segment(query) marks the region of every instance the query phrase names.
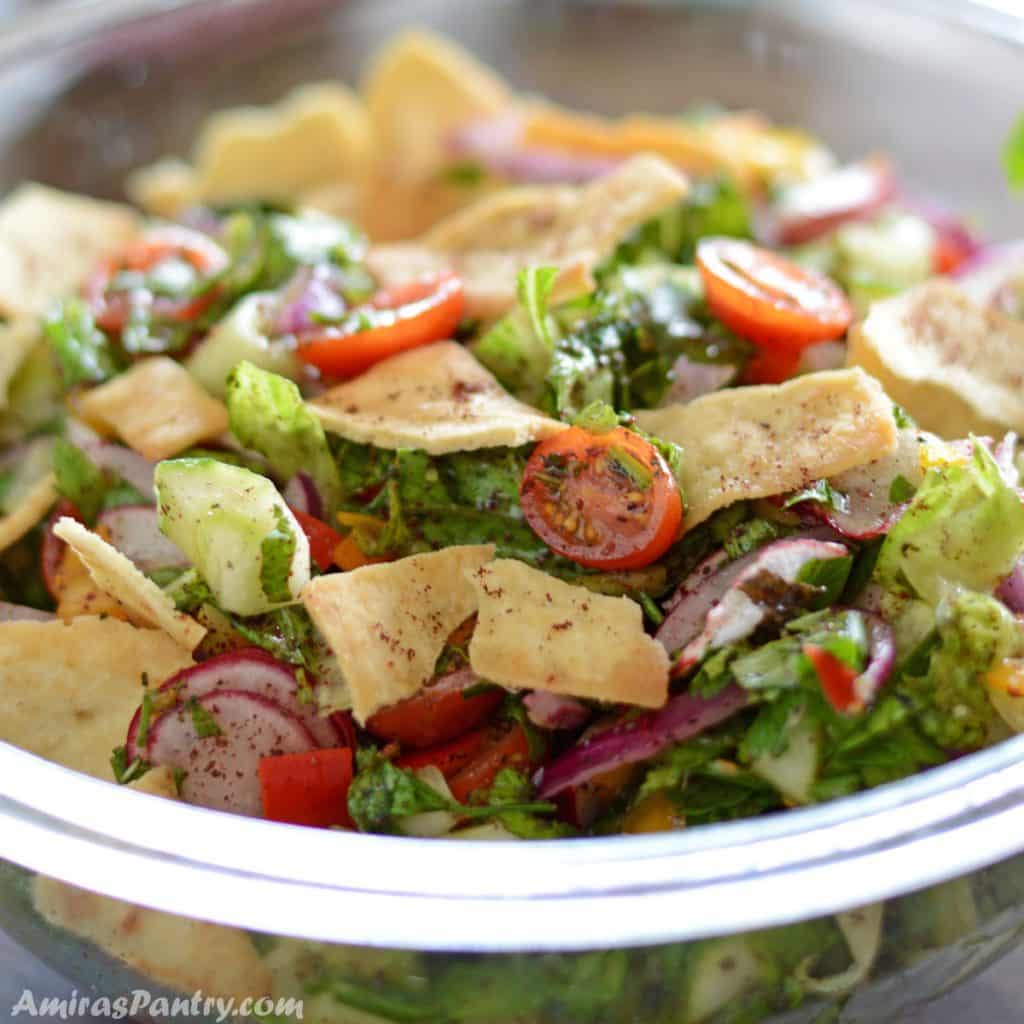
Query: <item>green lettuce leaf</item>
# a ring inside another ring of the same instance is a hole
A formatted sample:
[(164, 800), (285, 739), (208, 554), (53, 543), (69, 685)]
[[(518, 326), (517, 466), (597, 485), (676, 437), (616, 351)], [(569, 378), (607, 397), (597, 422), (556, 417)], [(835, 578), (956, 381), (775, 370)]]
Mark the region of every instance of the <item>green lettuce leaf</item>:
[(241, 444), (264, 455), (277, 474), (286, 480), (300, 471), (308, 473), (315, 483), (324, 502), (329, 517), (336, 509), (341, 489), (339, 474), (321, 424), (304, 402), (294, 382), (263, 370), (248, 362), (241, 362), (229, 375), (227, 385), (227, 403), (230, 429)]
[(539, 266), (521, 270), (517, 278), (518, 306), (490, 329), (473, 347), (474, 354), (497, 378), (503, 385), (526, 402), (537, 405), (543, 404), (545, 385), (554, 353), (557, 328), (548, 311), (548, 301), (559, 273), (558, 268)]
[(275, 509), (276, 527), (265, 536), (261, 544), (261, 585), (266, 598), (275, 603), (283, 603), (294, 599), (288, 582), (296, 547), (296, 538), (289, 519), (281, 509)]
[(1006, 140), (1002, 152), (1003, 164), (1007, 180), (1011, 188), (1015, 190), (1024, 189), (1024, 113), (1018, 118)]
[(891, 591), (908, 591), (935, 606), (951, 585), (990, 593), (1001, 578), (1011, 570), (1024, 548), (1024, 506), (1015, 489), (1004, 480), (988, 448), (975, 439), (970, 460), (965, 464), (950, 464), (930, 469), (906, 512), (889, 532), (881, 548), (875, 570), (876, 580)]

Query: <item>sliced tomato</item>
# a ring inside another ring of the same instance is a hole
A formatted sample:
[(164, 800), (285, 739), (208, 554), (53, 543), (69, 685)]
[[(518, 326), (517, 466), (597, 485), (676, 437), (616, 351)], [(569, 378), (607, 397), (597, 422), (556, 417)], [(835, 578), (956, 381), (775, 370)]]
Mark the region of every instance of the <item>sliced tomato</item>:
[(403, 747), (418, 749), (429, 748), (457, 737), (479, 726), (493, 716), (504, 699), (504, 691), (497, 688), (489, 688), (466, 697), (463, 688), (446, 686), (443, 677), (440, 681), (426, 687), (414, 696), (378, 711), (367, 720), (366, 727), (371, 734), (382, 740), (399, 742)]
[(523, 772), (528, 771), (531, 766), (529, 739), (522, 727), (517, 724), (504, 731), (490, 735), (465, 766), (447, 780), (453, 796), (461, 803), (468, 803), (473, 793), (489, 789), (502, 769), (511, 768)]
[(463, 315), (464, 291), (461, 279), (449, 271), (442, 271), (399, 287), (379, 291), (367, 306), (355, 311), (345, 325), (319, 328), (301, 333), (298, 337), (297, 355), (301, 360), (316, 367), (328, 378), (346, 378), (355, 376), (382, 360), (406, 350), (451, 337)]
[(348, 812), (347, 797), (353, 774), (353, 750), (345, 748), (325, 749), (261, 758), (258, 770), (264, 815), (269, 820), (323, 828), (334, 826), (354, 827)]
[(858, 674), (856, 670), (822, 647), (811, 644), (804, 644), (802, 650), (811, 663), (817, 675), (824, 695), (836, 711), (845, 714), (858, 712), (863, 709), (863, 703), (857, 695), (855, 685)]
[(770, 251), (741, 240), (728, 238), (705, 238), (698, 244), (696, 258), (710, 311), (734, 332), (761, 347), (777, 351), (798, 352), (809, 345), (842, 337), (852, 323), (853, 311), (842, 290), (824, 275), (797, 265)]
[(325, 571), (335, 563), (334, 551), (343, 540), (342, 535), (320, 519), (299, 510), (292, 508), (292, 512), (309, 541), (310, 553), (312, 558), (321, 571)]
[(797, 245), (809, 242), (831, 232), (845, 222), (866, 217), (879, 210), (895, 196), (895, 181), (889, 161), (883, 157), (875, 156), (792, 186), (785, 191), (775, 210), (777, 221), (777, 241), (783, 245)]
[(437, 767), (448, 781), (452, 779), (472, 761), (487, 744), (492, 732), (489, 728), (480, 728), (467, 733), (457, 738), (430, 748), (401, 755), (395, 762), (399, 767), (414, 770), (429, 766)]
[(665, 460), (651, 443), (621, 426), (598, 435), (573, 426), (536, 446), (525, 468), (520, 494), (524, 517), (535, 533), (554, 551), (584, 566), (611, 570), (640, 568), (654, 562), (679, 535), (683, 507), (678, 487)]
[(190, 294), (180, 298), (153, 295), (142, 281), (136, 287), (118, 288), (116, 278), (123, 273), (152, 274), (169, 261), (184, 262), (192, 268), (195, 283), (199, 283), (221, 271), (228, 264), (227, 254), (219, 245), (202, 233), (179, 227), (170, 227), (150, 232), (114, 256), (100, 263), (85, 283), (84, 293), (92, 308), (97, 325), (106, 331), (119, 332), (127, 325), (136, 304), (146, 302), (156, 317), (186, 324), (198, 318), (217, 298), (216, 288), (211, 287), (199, 294)]
[(761, 349), (747, 362), (742, 375), (742, 383), (750, 385), (781, 383), (791, 378), (796, 374), (801, 362), (801, 353)]

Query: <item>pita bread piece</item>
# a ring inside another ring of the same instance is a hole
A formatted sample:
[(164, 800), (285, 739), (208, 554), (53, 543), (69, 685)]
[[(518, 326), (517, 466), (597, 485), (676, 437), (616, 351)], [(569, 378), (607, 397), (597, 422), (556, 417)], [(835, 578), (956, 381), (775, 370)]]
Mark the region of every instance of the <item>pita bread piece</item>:
[(309, 404), (327, 430), (356, 442), (391, 449), (415, 447), (433, 455), (491, 447), (516, 446), (553, 436), (567, 427), (510, 396), (466, 348), (454, 342), (444, 341), (413, 349), (379, 363), (364, 374), (325, 393)]
[(0, 738), (48, 760), (108, 781), (112, 780), (110, 759), (113, 749), (124, 741), (127, 729), (140, 700), (143, 672), (154, 686), (192, 662), (190, 655), (164, 633), (138, 628), (113, 618), (83, 617), (70, 622), (11, 622), (0, 624)]
[(584, 186), (533, 186), (504, 189), (479, 200), (437, 225), (415, 244), (371, 247), (367, 264), (384, 286), (399, 284), (430, 269), (452, 268), (464, 279), (467, 315), (494, 320), (516, 304), (516, 277), (519, 270), (536, 265), (555, 265), (577, 282), (594, 286), (590, 274), (634, 228), (649, 220), (685, 196), (689, 185), (681, 174), (659, 157), (643, 155), (629, 159), (614, 171)]
[(515, 560), (500, 559), (479, 568), (470, 576), (478, 598), (478, 619), (469, 650), (471, 667), (482, 677), (513, 689), (538, 690), (601, 701), (653, 708), (662, 706), (667, 699), (669, 662), (664, 647), (645, 633), (640, 605), (625, 597), (609, 597), (562, 581)]
[(43, 314), (52, 303), (74, 292), (101, 259), (119, 250), (139, 232), (140, 221), (136, 213), (126, 206), (63, 192), (30, 182), (19, 187), (0, 205), (0, 316), (12, 317), (21, 314), (36, 316)]
[(474, 613), (477, 598), (468, 576), (493, 557), (494, 545), (457, 546), (314, 579), (306, 586), (301, 599), (334, 653), (349, 687), (354, 715), (363, 724), (375, 711), (416, 694), (434, 675), (436, 663), (451, 633)]
[(15, 508), (0, 518), (0, 553), (10, 547), (27, 534), (47, 513), (58, 497), (53, 473), (47, 475), (32, 485)]
[(53, 529), (54, 534), (64, 541), (85, 566), (97, 587), (117, 600), (125, 609), (132, 620), (144, 625), (159, 628), (187, 650), (192, 651), (206, 634), (206, 630), (193, 619), (176, 610), (173, 600), (148, 578), (123, 554), (98, 535), (89, 530), (78, 521), (65, 516), (59, 519)]
[(159, 461), (176, 455), (201, 441), (217, 437), (228, 429), (228, 414), (225, 406), (208, 395), (181, 365), (168, 357), (159, 356), (142, 360), (127, 372), (85, 393), (79, 401), (79, 413), (89, 422), (113, 431), (129, 446), (151, 461)]
[(892, 299), (875, 303), (862, 323), (851, 334), (847, 356), (848, 365), (859, 366), (878, 379), (894, 401), (900, 404), (921, 427), (949, 439), (975, 434), (1000, 436), (1008, 430), (1024, 432), (1024, 323), (973, 301), (956, 284), (937, 278)]
[(707, 519), (713, 512), (741, 500), (760, 498), (795, 491), (819, 479), (828, 478), (888, 455), (897, 445), (897, 430), (890, 400), (876, 381), (860, 370), (843, 370), (803, 375), (783, 384), (729, 389), (706, 395), (691, 402), (637, 413), (637, 422), (643, 430), (684, 447), (681, 480), (686, 508), (684, 524), (688, 529)]

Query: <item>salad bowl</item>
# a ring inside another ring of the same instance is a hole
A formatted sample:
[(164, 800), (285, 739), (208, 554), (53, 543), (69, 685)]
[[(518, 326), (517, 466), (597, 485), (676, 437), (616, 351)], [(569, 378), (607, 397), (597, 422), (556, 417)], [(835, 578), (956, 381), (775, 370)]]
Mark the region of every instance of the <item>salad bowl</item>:
[[(1018, 737), (876, 790), (781, 814), (668, 833), (534, 843), (438, 841), (294, 829), (154, 799), (85, 777), (0, 742), (0, 925), (93, 998), (192, 986), (303, 1002), (303, 1019), (344, 1024), (415, 1021), (539, 1024), (894, 1020), (984, 969), (1024, 938), (1024, 738)], [(121, 197), (129, 171), (186, 148), (205, 112), (234, 104), (270, 101), (311, 78), (355, 79), (368, 52), (412, 20), (446, 32), (524, 86), (568, 104), (613, 114), (641, 108), (668, 114), (707, 98), (731, 107), (750, 106), (827, 138), (847, 157), (883, 146), (900, 163), (907, 189), (966, 209), (995, 240), (1024, 233), (1024, 204), (1007, 191), (997, 153), (1020, 103), (1011, 86), (1024, 68), (1024, 22), (991, 3), (780, 0), (776, 3), (459, 3), (455, 0), (350, 2), (242, 0), (104, 0), (41, 12), (0, 32), (0, 84), (9, 99), (0, 115), (0, 192), (28, 179), (104, 197)], [(77, 915), (105, 921), (102, 943), (55, 924)], [(248, 1004), (252, 1019), (279, 1020), (273, 1004)]]

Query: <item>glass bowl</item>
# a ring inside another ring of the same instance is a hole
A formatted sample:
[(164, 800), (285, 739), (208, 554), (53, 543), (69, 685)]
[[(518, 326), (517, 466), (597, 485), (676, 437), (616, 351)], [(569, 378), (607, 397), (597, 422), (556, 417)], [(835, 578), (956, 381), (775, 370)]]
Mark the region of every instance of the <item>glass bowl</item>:
[[(326, 1022), (420, 1021), (520, 1024), (897, 1020), (910, 1007), (949, 989), (1018, 944), (1024, 925), (1024, 737), (893, 785), (830, 804), (759, 819), (660, 835), (526, 844), (399, 839), (295, 829), (174, 804), (91, 780), (0, 743), (0, 921), (11, 934), (92, 996), (114, 996), (143, 986), (305, 999), (305, 1019)], [(877, 148), (893, 152), (911, 189), (935, 194), (973, 213), (983, 230), (996, 237), (1024, 234), (1024, 205), (1009, 198), (1000, 171), (998, 146), (1016, 115), (1024, 56), (1024, 24), (992, 3), (785, 0), (706, 3), (620, 3), (438, 0), (141, 2), (98, 0), (45, 11), (0, 33), (0, 192), (27, 177), (99, 195), (118, 195), (129, 169), (163, 155), (184, 152), (205, 111), (235, 103), (268, 101), (303, 80), (356, 77), (368, 53), (411, 20), (450, 33), (522, 86), (590, 110), (676, 112), (702, 98), (758, 109), (821, 134), (849, 157)]]

